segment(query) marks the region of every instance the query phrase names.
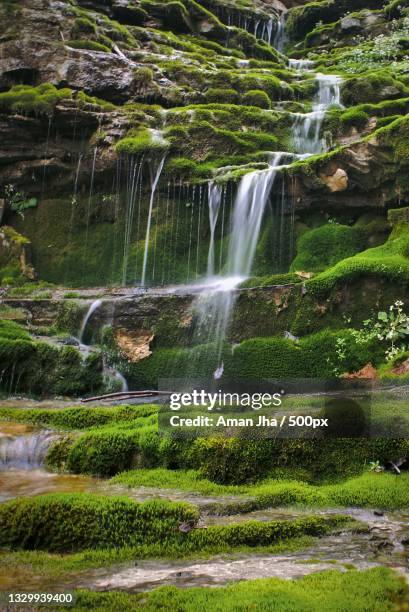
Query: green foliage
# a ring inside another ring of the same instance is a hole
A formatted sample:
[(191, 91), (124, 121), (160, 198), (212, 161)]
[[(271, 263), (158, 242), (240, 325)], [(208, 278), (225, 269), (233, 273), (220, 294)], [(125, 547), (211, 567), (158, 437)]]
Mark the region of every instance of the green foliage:
[(379, 69), (378, 71), (369, 72), (349, 79), (343, 82), (342, 87), (342, 99), (345, 105), (354, 105), (364, 103), (370, 103), (377, 102), (387, 99), (402, 97), (402, 94), (406, 93), (405, 87), (388, 73)]
[(67, 42), (68, 46), (74, 49), (79, 49), (109, 53), (111, 52), (111, 48), (108, 46), (92, 40), (85, 39), (83, 40), (71, 40)]
[(145, 128), (141, 128), (136, 131), (135, 135), (129, 136), (119, 141), (116, 146), (116, 150), (120, 153), (125, 153), (130, 155), (143, 154), (153, 154), (163, 152), (167, 150), (170, 144), (160, 136)]
[(264, 91), (255, 89), (256, 90), (250, 90), (245, 93), (242, 98), (242, 103), (249, 106), (253, 106), (266, 109), (271, 109), (271, 102), (269, 97)]
[[(373, 471), (333, 484), (310, 484), (290, 477), (297, 461), (309, 464), (313, 461), (314, 453), (322, 458), (322, 464), (333, 460), (336, 455), (341, 459), (342, 452), (347, 453), (352, 451), (355, 460), (359, 456), (351, 443), (345, 440), (336, 444), (311, 442), (299, 445), (289, 441), (279, 443), (279, 449), (273, 448), (273, 453), (280, 452), (283, 463), (287, 455), (287, 464), (282, 469), (283, 478), (270, 477), (253, 484), (224, 485), (218, 484), (201, 476), (199, 471), (191, 470), (166, 470), (162, 468), (147, 470), (141, 469), (124, 472), (114, 477), (111, 482), (134, 488), (142, 486), (177, 489), (212, 496), (237, 496), (237, 501), (215, 503), (212, 511), (233, 514), (241, 510), (251, 511), (271, 507), (294, 505), (325, 508), (354, 506), (358, 507), (381, 508), (391, 510), (403, 508), (409, 506), (408, 475), (404, 474), (399, 481), (391, 474)], [(367, 449), (360, 448), (361, 457), (375, 457), (378, 452), (384, 461), (394, 453), (405, 450), (405, 443), (390, 445), (386, 445), (381, 441), (367, 444)], [(325, 476), (336, 476), (337, 472), (331, 475), (325, 471)], [(261, 462), (261, 456), (256, 459)], [(371, 465), (370, 458), (367, 463)], [(377, 464), (382, 465), (378, 459)]]
[(390, 306), (388, 311), (384, 312), (378, 312), (377, 320), (373, 327), (373, 332), (379, 340), (383, 340), (387, 342), (389, 346), (386, 352), (388, 362), (395, 357), (399, 353), (405, 350), (407, 346), (401, 342), (406, 341), (409, 335), (409, 319), (408, 315), (404, 313), (403, 308), (404, 304), (399, 300)]
[(0, 545), (31, 550), (36, 549), (60, 552), (66, 552), (88, 548), (105, 548), (132, 545), (181, 540), (184, 535), (177, 531), (179, 523), (188, 520), (196, 522), (198, 518), (198, 512), (195, 507), (184, 503), (174, 503), (163, 501), (153, 501), (138, 503), (124, 497), (103, 497), (85, 494), (66, 495), (62, 494), (19, 499), (7, 502), (0, 507)]
[(238, 99), (238, 92), (233, 89), (211, 88), (206, 91), (205, 97), (206, 95), (206, 100), (210, 103), (222, 103), (233, 104), (237, 103)]
[[(322, 295), (335, 286), (352, 279), (366, 277), (383, 278), (389, 282), (395, 282), (406, 286), (409, 282), (409, 263), (407, 257), (409, 250), (409, 226), (405, 217), (407, 209), (389, 211), (389, 217), (394, 227), (392, 232), (386, 243), (380, 246), (368, 249), (354, 256), (340, 261), (332, 267), (306, 282), (307, 290), (315, 295)], [(404, 144), (407, 138), (404, 128), (399, 136), (395, 131), (392, 136), (396, 141), (395, 156), (405, 158), (406, 152)], [(388, 131), (383, 138), (393, 139), (389, 128), (382, 128)]]
[(274, 612), (300, 612), (315, 612), (319, 609), (329, 612), (338, 612), (342, 609), (347, 609), (351, 612), (364, 612), (375, 609), (379, 612), (387, 612), (395, 607), (395, 601), (402, 601), (407, 594), (407, 588), (402, 580), (390, 569), (379, 567), (364, 571), (349, 571), (345, 572), (333, 571), (317, 573), (295, 580), (284, 580), (275, 578), (243, 581), (214, 589), (200, 587), (185, 589), (169, 586), (161, 587), (143, 595), (143, 602), (139, 595), (130, 595), (120, 592), (108, 592), (102, 593), (80, 590), (77, 594), (77, 604), (82, 609), (105, 610), (119, 609), (124, 610), (143, 610), (147, 612), (153, 612), (157, 610), (182, 610), (186, 612), (194, 612), (198, 610), (211, 609), (215, 611), (240, 612), (251, 609), (256, 604), (259, 609)]
[(67, 457), (67, 466), (69, 470), (78, 473), (85, 473), (103, 476), (110, 476), (122, 470), (130, 468), (134, 457), (138, 449), (137, 443), (139, 436), (135, 431), (126, 432), (114, 430), (111, 432), (107, 431), (90, 433), (82, 435), (72, 446)]
[(56, 105), (60, 100), (72, 98), (72, 93), (70, 89), (58, 89), (54, 86), (48, 83), (34, 87), (23, 85), (18, 85), (13, 87), (7, 92), (0, 93), (0, 108), (11, 112), (24, 113), (38, 115), (52, 115)]
[(134, 77), (140, 87), (146, 87), (150, 85), (153, 81), (154, 77), (154, 72), (148, 67), (143, 67), (143, 66), (134, 70)]
[(329, 267), (346, 258), (354, 255), (365, 248), (368, 236), (364, 227), (352, 227), (335, 223), (328, 223), (317, 228), (305, 232), (297, 241), (297, 255), (291, 266), (291, 271), (305, 271), (316, 272), (324, 270)]
[(340, 119), (342, 125), (347, 128), (350, 127), (363, 128), (367, 123), (369, 119), (369, 115), (364, 111), (357, 108), (352, 109), (348, 110), (341, 114)]
[(17, 191), (13, 185), (10, 184), (5, 186), (5, 192), (6, 200), (9, 206), (12, 211), (17, 213), (24, 217), (24, 211), (31, 208), (35, 208), (38, 202), (36, 198), (28, 198), (25, 193)]
[(40, 395), (45, 394), (77, 395), (102, 388), (102, 365), (100, 355), (92, 354), (84, 361), (77, 350), (69, 346), (60, 349), (44, 342), (33, 341), (18, 325), (8, 321), (3, 321), (0, 327), (0, 367), (3, 373), (0, 384), (1, 388), (11, 393), (17, 390)]
[(325, 330), (316, 334), (303, 338), (298, 342), (279, 337), (263, 338), (255, 338), (247, 340), (236, 346), (230, 358), (225, 360), (225, 377), (237, 380), (245, 379), (260, 380), (265, 380), (277, 378), (318, 378), (333, 375), (334, 365), (338, 363), (337, 346), (337, 339), (342, 338), (347, 344), (348, 348), (347, 355), (340, 366), (346, 371), (357, 371), (376, 356), (379, 361), (379, 356), (372, 345), (357, 343), (350, 330), (345, 330), (338, 332)]
[[(53, 409), (27, 409), (22, 411), (14, 408), (0, 408), (0, 419), (5, 419), (13, 421), (29, 423), (39, 426), (61, 429), (66, 429), (81, 430), (106, 425), (113, 423), (129, 422), (141, 418), (156, 414), (157, 410), (156, 406), (147, 405), (137, 406), (99, 407), (89, 407), (81, 406), (69, 408)], [(0, 336), (8, 332), (3, 332), (4, 323), (8, 323), (12, 328), (17, 327), (17, 333), (23, 332), (21, 338), (30, 337), (20, 327), (11, 322), (0, 321)], [(13, 328), (12, 334), (16, 333)]]

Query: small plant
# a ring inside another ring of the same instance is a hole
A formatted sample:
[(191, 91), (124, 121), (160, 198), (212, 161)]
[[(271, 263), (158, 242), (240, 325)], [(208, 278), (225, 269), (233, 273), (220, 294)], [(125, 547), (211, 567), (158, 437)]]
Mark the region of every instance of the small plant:
[(13, 185), (10, 184), (5, 186), (5, 197), (10, 209), (20, 215), (24, 220), (24, 211), (31, 208), (35, 208), (38, 202), (36, 197), (30, 198), (23, 192), (18, 192)]
[(378, 339), (387, 341), (389, 345), (385, 353), (387, 361), (391, 361), (398, 353), (405, 350), (406, 346), (400, 342), (404, 340), (409, 336), (409, 316), (404, 313), (402, 301), (397, 300), (394, 304), (390, 306), (388, 312), (378, 312), (377, 321), (374, 326)]
[(369, 462), (369, 471), (372, 472), (376, 473), (380, 473), (384, 471), (384, 467), (381, 464), (379, 460), (375, 461), (373, 461)]

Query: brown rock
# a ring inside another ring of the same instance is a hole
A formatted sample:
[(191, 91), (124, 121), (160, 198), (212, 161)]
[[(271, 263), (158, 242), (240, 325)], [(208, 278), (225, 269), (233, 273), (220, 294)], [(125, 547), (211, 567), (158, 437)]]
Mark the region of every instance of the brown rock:
[(150, 349), (150, 343), (153, 339), (154, 335), (148, 330), (142, 330), (130, 331), (120, 328), (115, 331), (115, 340), (118, 347), (128, 360), (134, 363), (149, 356), (152, 352)]
[(378, 379), (378, 375), (377, 371), (371, 363), (367, 363), (363, 368), (356, 372), (343, 374), (340, 378), (349, 379), (365, 379), (376, 380)]
[(345, 170), (338, 168), (332, 175), (328, 176), (324, 174), (319, 175), (322, 181), (326, 184), (330, 191), (332, 193), (344, 191), (348, 188), (348, 176)]
[(406, 360), (392, 368), (392, 372), (393, 374), (402, 375), (407, 374), (409, 371), (409, 358), (406, 359)]

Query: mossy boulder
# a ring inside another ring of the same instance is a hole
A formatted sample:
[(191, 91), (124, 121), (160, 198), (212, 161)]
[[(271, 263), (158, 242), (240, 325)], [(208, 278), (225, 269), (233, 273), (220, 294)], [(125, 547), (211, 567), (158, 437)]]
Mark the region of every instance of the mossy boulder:
[(66, 495), (62, 494), (19, 499), (3, 504), (0, 509), (0, 544), (16, 549), (37, 550), (46, 550), (52, 552), (70, 552), (88, 548), (106, 548), (180, 540), (183, 534), (177, 529), (180, 522), (189, 521), (196, 522), (198, 518), (198, 510), (190, 504), (159, 501), (137, 503), (125, 497), (104, 497), (85, 494)]

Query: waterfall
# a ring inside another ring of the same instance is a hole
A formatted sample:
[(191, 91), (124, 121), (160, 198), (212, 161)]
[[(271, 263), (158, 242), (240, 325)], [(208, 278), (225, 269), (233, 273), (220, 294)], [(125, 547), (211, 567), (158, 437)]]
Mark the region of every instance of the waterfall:
[(94, 185), (96, 162), (98, 149), (95, 146), (93, 157), (91, 174), (88, 201), (86, 219), (86, 232), (85, 236), (84, 259), (84, 264), (87, 260), (88, 245), (89, 233), (89, 228), (91, 217), (92, 196), (93, 196)]
[(281, 53), (283, 50), (285, 42), (285, 13), (282, 13), (276, 23), (276, 29), (273, 44), (274, 48)]
[[(102, 306), (102, 299), (98, 299), (93, 301), (85, 315), (82, 323), (78, 339), (79, 339), (81, 351), (87, 355), (92, 350), (92, 346), (85, 344), (84, 339), (87, 326), (93, 314)], [(122, 391), (128, 391), (128, 385), (125, 377), (114, 367), (105, 365), (105, 359), (103, 359), (103, 373), (107, 379), (114, 379), (120, 382)]]
[(232, 230), (229, 244), (227, 268), (229, 277), (247, 277), (250, 273), (256, 249), (266, 202), (269, 196), (276, 174), (277, 168), (282, 157), (282, 153), (275, 153), (270, 163), (270, 167), (267, 171), (247, 173), (242, 179), (239, 186), (234, 207), (232, 221)]
[(133, 160), (130, 166), (128, 178), (127, 193), (125, 224), (124, 249), (122, 271), (122, 285), (126, 285), (129, 254), (131, 241), (134, 215), (135, 206), (138, 194), (138, 188), (142, 180), (143, 155), (140, 162)]
[[(231, 228), (226, 266), (226, 275), (222, 277), (209, 277), (207, 286), (197, 299), (195, 303), (195, 309), (198, 314), (197, 329), (197, 339), (203, 343), (212, 343), (216, 346), (217, 356), (217, 365), (214, 375), (216, 379), (221, 377), (223, 373), (222, 350), (235, 301), (237, 286), (250, 274), (256, 251), (257, 244), (264, 212), (277, 172), (283, 153), (277, 153), (273, 155), (269, 169), (246, 174), (241, 180), (234, 203), (231, 224)], [(217, 196), (217, 209), (220, 205), (220, 195)], [(209, 186), (209, 195), (211, 190), (213, 186)]]
[(60, 436), (48, 431), (35, 434), (12, 437), (5, 435), (0, 435), (0, 469), (4, 470), (12, 468), (17, 468), (26, 470), (39, 468), (43, 464), (51, 444), (57, 440)]
[(266, 39), (267, 37), (266, 43), (267, 41), (270, 46), (271, 42), (273, 26), (273, 18), (269, 19), (266, 25)]
[(321, 130), (327, 109), (332, 105), (336, 105), (341, 106), (340, 85), (341, 81), (340, 77), (333, 75), (316, 74), (316, 79), (318, 86), (318, 90), (313, 103), (313, 112), (304, 114), (300, 113), (294, 113), (295, 119), (293, 129), (293, 135), (294, 145), (298, 153), (318, 154), (326, 151), (326, 144), (325, 140), (321, 135)]
[(222, 192), (220, 186), (212, 182), (209, 182), (208, 187), (208, 203), (209, 213), (210, 235), (210, 240), (208, 253), (207, 276), (210, 277), (214, 275), (215, 269), (215, 247), (214, 243), (215, 239), (215, 233), (219, 212)]
[(152, 214), (154, 198), (156, 190), (161, 174), (166, 156), (163, 156), (159, 163), (153, 180), (151, 186), (151, 191), (148, 214), (148, 219), (146, 231), (144, 252), (141, 285), (144, 286), (146, 279), (146, 272), (148, 257), (151, 224), (152, 218)]
[(85, 315), (85, 316), (82, 322), (79, 334), (79, 338), (80, 343), (83, 343), (85, 331), (88, 323), (94, 312), (102, 305), (102, 301), (100, 299), (96, 299), (98, 300), (93, 301)]
[(289, 58), (288, 63), (289, 68), (293, 69), (297, 72), (302, 73), (310, 71), (313, 67), (314, 66), (314, 62), (312, 60), (298, 59)]

